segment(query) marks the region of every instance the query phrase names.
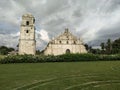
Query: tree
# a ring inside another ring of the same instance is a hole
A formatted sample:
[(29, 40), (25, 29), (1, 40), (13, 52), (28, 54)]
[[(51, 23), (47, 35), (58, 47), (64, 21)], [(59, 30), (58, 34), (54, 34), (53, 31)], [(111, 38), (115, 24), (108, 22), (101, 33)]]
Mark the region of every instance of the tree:
[(106, 53), (105, 52), (105, 43), (104, 42), (100, 44), (102, 45), (100, 45), (102, 50), (101, 53), (102, 54)]
[(7, 55), (9, 52), (14, 51), (14, 48), (9, 48), (5, 46), (1, 46), (0, 49), (0, 54), (3, 55)]
[(104, 50), (105, 50), (105, 43), (101, 43), (101, 49)]
[(112, 44), (111, 39), (108, 39), (107, 43), (106, 44), (106, 52), (107, 54), (111, 54), (112, 48)]
[(113, 42), (112, 47), (112, 53), (115, 54), (120, 53), (120, 38), (118, 39), (117, 39)]
[(40, 55), (41, 54), (40, 50), (36, 50), (36, 55)]
[(89, 50), (89, 48), (88, 44), (86, 44), (84, 45), (87, 51)]

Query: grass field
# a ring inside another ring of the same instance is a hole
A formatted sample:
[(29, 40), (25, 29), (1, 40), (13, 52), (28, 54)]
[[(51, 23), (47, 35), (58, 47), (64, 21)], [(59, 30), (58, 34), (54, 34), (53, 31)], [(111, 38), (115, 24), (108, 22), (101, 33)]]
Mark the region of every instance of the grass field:
[(82, 62), (56, 63), (46, 63), (28, 64), (0, 64), (0, 90), (120, 90), (120, 61), (100, 61), (98, 62)]

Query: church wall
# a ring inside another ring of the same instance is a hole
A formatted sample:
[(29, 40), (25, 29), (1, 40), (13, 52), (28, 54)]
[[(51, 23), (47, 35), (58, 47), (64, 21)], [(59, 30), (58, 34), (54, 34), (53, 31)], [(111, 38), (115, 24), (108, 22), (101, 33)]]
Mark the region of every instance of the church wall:
[(83, 45), (66, 45), (68, 44), (64, 45), (61, 45), (57, 44), (59, 45), (53, 44), (51, 45), (49, 45), (49, 48), (48, 46), (44, 53), (46, 55), (58, 55), (65, 54), (67, 49), (71, 50), (70, 51), (70, 53), (87, 53), (87, 52)]

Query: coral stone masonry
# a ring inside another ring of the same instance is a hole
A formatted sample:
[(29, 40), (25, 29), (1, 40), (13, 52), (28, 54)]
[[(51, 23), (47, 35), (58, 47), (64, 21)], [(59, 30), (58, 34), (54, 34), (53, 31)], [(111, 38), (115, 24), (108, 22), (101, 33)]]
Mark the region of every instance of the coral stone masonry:
[(69, 53), (87, 53), (87, 51), (81, 39), (79, 39), (71, 33), (70, 33), (68, 29), (65, 29), (65, 32), (59, 36), (49, 42), (47, 46), (44, 51), (44, 54), (47, 55), (59, 55)]
[(26, 14), (22, 16), (22, 20), (20, 33), (19, 46), (19, 52), (20, 56), (22, 54), (30, 54), (35, 55), (36, 51), (36, 47), (35, 34), (35, 26), (34, 28), (35, 18), (30, 14)]

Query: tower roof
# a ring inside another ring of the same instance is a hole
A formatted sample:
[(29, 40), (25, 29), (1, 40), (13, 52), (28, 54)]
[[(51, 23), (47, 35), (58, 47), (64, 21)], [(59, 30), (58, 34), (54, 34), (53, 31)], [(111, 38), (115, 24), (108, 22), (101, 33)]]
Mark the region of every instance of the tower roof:
[(31, 13), (27, 13), (22, 16), (23, 17), (33, 17), (34, 19), (34, 17)]

